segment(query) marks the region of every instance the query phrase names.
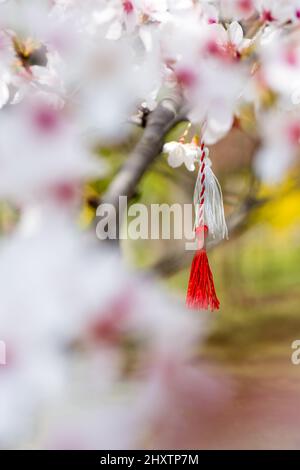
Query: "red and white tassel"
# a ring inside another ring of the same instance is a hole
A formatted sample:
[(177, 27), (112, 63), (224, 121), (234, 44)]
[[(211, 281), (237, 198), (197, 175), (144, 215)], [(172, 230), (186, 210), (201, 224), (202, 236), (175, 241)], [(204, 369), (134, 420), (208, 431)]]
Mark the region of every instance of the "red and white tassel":
[(201, 147), (201, 155), (199, 163), (199, 173), (196, 184), (194, 196), (195, 212), (195, 234), (197, 242), (197, 250), (192, 263), (187, 293), (187, 297), (186, 302), (188, 307), (196, 309), (210, 309), (211, 311), (219, 309), (220, 303), (217, 297), (215, 289), (213, 276), (210, 268), (206, 251), (206, 244), (209, 236), (215, 239), (221, 239), (227, 237), (228, 233), (225, 219), (223, 201), (221, 188), (217, 179), (211, 169), (211, 162), (208, 157), (208, 151), (202, 142)]

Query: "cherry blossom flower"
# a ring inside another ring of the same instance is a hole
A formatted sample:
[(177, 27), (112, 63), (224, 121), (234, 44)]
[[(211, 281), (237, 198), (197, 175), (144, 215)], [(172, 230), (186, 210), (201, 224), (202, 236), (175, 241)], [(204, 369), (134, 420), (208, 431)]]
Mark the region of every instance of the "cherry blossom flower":
[(256, 0), (255, 3), (257, 9), (260, 15), (262, 21), (269, 23), (278, 22), (284, 23), (288, 21), (293, 21), (298, 20), (298, 13), (300, 4), (298, 0), (286, 0), (288, 1), (281, 0), (277, 1), (273, 0)]
[[(26, 211), (19, 229), (11, 239), (2, 240), (0, 248), (0, 278), (3, 289), (0, 305), (1, 336), (7, 345), (7, 362), (0, 375), (1, 418), (0, 431), (0, 446), (6, 446), (19, 441), (33, 432), (35, 420), (44, 407), (51, 406), (52, 402), (63, 397), (63, 391), (66, 384), (67, 349), (78, 337), (92, 319), (95, 311), (103, 312), (119, 289), (122, 290), (128, 276), (121, 273), (118, 258), (114, 253), (101, 251), (75, 229), (69, 213), (60, 205), (38, 205), (34, 210)], [(118, 267), (118, 279), (114, 274), (115, 284), (106, 281), (113, 275), (109, 270), (115, 262)], [(111, 361), (106, 367), (112, 367)], [(103, 279), (99, 286), (98, 279)]]
[[(103, 167), (84, 145), (83, 141), (79, 138), (76, 127), (70, 123), (62, 111), (56, 109), (43, 99), (36, 99), (18, 106), (0, 115), (0, 143), (1, 151), (0, 159), (2, 170), (0, 185), (0, 191), (1, 197), (19, 201), (42, 196), (47, 193), (48, 189), (60, 183), (79, 181), (89, 176), (102, 173)], [(11, 135), (15, 135), (19, 138), (12, 139)]]
[(238, 59), (242, 49), (248, 47), (250, 43), (250, 40), (244, 39), (244, 34), (243, 30), (241, 26), (237, 21), (233, 21), (226, 30), (223, 25), (219, 24), (213, 26), (212, 28), (215, 32), (216, 36), (215, 38), (216, 44), (220, 49), (220, 53), (233, 59)]
[(201, 154), (201, 149), (196, 145), (192, 143), (188, 144), (177, 142), (170, 142), (164, 145), (163, 152), (168, 154), (168, 162), (171, 167), (176, 168), (184, 164), (189, 171), (195, 171), (195, 162), (200, 158)]
[(265, 182), (273, 185), (282, 181), (285, 177), (295, 161), (296, 153), (300, 143), (300, 136), (299, 113), (294, 113), (274, 112), (274, 111), (260, 116), (260, 125), (262, 126), (264, 138), (262, 146), (256, 155), (255, 164), (255, 170), (260, 179)]

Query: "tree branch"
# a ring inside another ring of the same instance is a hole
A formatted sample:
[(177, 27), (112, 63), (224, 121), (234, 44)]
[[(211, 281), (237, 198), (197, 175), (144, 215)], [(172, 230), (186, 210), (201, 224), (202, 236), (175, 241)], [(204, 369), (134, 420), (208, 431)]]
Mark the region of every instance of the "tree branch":
[(136, 188), (147, 169), (161, 152), (166, 134), (172, 129), (174, 125), (184, 119), (183, 114), (180, 114), (182, 99), (180, 95), (174, 93), (174, 96), (167, 97), (160, 102), (155, 110), (149, 114), (144, 132), (141, 138), (121, 169), (111, 183), (108, 189), (101, 199), (101, 202), (113, 205), (116, 209), (117, 221), (119, 218), (119, 196), (127, 196), (128, 200), (135, 194)]

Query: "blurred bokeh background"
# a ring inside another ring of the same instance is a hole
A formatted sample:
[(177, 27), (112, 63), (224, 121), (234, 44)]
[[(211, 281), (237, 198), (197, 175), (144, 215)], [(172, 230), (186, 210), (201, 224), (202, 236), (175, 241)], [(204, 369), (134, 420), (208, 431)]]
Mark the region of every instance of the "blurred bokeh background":
[[(180, 410), (170, 407), (169, 413), (179, 413), (181, 417), (175, 420), (173, 431), (168, 425), (158, 433), (154, 446), (180, 447), (195, 448), (201, 446), (209, 448), (294, 448), (300, 445), (298, 436), (299, 412), (297, 401), (300, 388), (300, 369), (291, 363), (292, 343), (300, 337), (300, 290), (300, 191), (298, 162), (278, 186), (260, 184), (253, 175), (252, 166), (253, 156), (260, 144), (254, 132), (245, 132), (240, 121), (224, 140), (209, 148), (214, 167), (222, 185), (224, 200), (230, 231), (229, 239), (211, 248), (209, 255), (221, 304), (220, 311), (211, 313), (193, 312), (206, 320), (207, 334), (195, 355), (200, 365), (210, 364), (218, 378), (230, 377), (235, 392), (229, 403), (215, 412), (210, 429), (206, 422), (204, 434), (201, 423), (203, 417), (193, 401), (192, 412), (187, 403), (179, 403)], [(192, 253), (185, 251), (183, 241), (172, 240), (123, 240), (121, 245), (122, 253), (128, 266), (143, 273), (149, 273), (180, 302), (184, 304)], [(189, 203), (192, 197), (195, 175), (189, 173), (183, 168), (171, 171), (162, 153), (142, 181), (132, 202), (141, 202), (145, 204)], [(82, 221), (86, 224), (94, 215), (88, 201), (101, 194), (103, 187), (89, 186)], [(130, 150), (130, 146), (107, 150), (107, 156), (115, 162), (116, 172)], [(167, 140), (178, 140), (186, 125), (181, 124), (168, 135)]]

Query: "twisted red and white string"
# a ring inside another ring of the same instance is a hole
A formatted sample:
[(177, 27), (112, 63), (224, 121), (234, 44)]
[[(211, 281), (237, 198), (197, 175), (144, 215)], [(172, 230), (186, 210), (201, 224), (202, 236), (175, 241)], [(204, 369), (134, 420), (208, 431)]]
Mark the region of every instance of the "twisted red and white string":
[(194, 198), (194, 202), (196, 214), (195, 231), (196, 238), (198, 243), (198, 249), (204, 248), (205, 241), (206, 235), (207, 237), (208, 228), (205, 222), (205, 203), (206, 181), (206, 161), (205, 163), (206, 154), (205, 145), (202, 141), (201, 146), (201, 154), (199, 162), (199, 172), (196, 184)]
[(204, 143), (201, 144), (201, 148), (200, 167), (200, 178), (201, 190), (200, 194), (197, 194), (197, 199), (196, 204), (200, 204), (199, 205), (198, 221), (196, 229), (199, 227), (200, 228), (204, 226), (204, 213), (205, 191), (205, 157), (206, 155)]

